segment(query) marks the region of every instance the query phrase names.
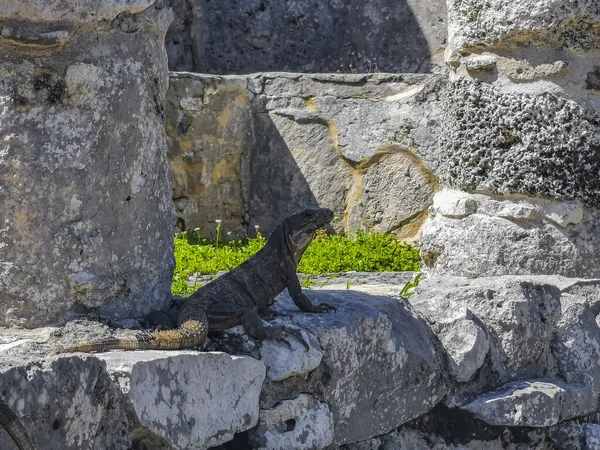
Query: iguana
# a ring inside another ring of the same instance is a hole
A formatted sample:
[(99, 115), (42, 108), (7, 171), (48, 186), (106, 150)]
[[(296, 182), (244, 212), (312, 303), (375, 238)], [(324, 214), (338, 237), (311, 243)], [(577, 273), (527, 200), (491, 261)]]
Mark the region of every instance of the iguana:
[(271, 305), (275, 297), (286, 288), (296, 305), (304, 312), (325, 312), (333, 310), (333, 306), (323, 303), (315, 306), (302, 291), (296, 272), (298, 264), (304, 252), (314, 237), (315, 232), (333, 219), (333, 211), (323, 208), (303, 210), (288, 217), (272, 232), (265, 246), (254, 255), (234, 269), (199, 289), (184, 302), (177, 317), (178, 329), (140, 333), (130, 339), (114, 337), (85, 342), (57, 350), (54, 354), (63, 353), (104, 351), (115, 349), (133, 350), (138, 349), (179, 349), (195, 347), (203, 342), (208, 332), (224, 330), (240, 324), (251, 337), (259, 339), (275, 339), (290, 344), (281, 334), (288, 333), (296, 337), (308, 348), (307, 344), (298, 330), (282, 326), (265, 326), (258, 313)]
[(0, 424), (7, 432), (19, 450), (35, 450), (31, 439), (22, 423), (5, 402), (0, 399)]

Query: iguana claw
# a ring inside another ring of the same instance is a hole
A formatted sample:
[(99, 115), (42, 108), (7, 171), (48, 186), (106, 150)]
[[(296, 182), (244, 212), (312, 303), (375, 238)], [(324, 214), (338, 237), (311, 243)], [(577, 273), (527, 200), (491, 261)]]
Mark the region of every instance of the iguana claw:
[(336, 312), (337, 310), (335, 307), (326, 303), (320, 303), (319, 305), (315, 307), (315, 312), (328, 312), (332, 311)]

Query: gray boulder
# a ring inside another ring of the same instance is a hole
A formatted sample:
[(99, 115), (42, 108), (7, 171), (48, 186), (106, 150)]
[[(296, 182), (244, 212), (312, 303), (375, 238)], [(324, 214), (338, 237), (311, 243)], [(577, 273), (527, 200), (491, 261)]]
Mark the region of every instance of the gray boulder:
[(161, 351), (127, 352), (118, 351), (99, 355), (106, 363), (107, 368), (128, 398), (141, 424), (163, 437), (176, 449), (202, 449), (218, 445), (231, 439), (235, 433), (249, 429), (257, 423), (259, 409), (258, 402), (261, 388), (265, 375), (264, 363), (249, 357), (237, 357), (222, 353), (201, 353), (193, 351)]
[[(444, 324), (463, 317), (472, 318), (489, 336), (490, 360), (497, 379), (487, 381), (497, 385), (517, 378), (549, 376), (554, 366), (551, 349), (554, 327), (560, 315), (560, 289), (556, 286), (554, 277), (493, 277), (470, 280), (465, 278), (441, 277), (433, 277), (422, 280), (410, 301), (414, 308), (432, 321), (434, 330), (443, 331)], [(472, 367), (477, 366), (482, 352), (465, 353), (465, 357), (471, 358)], [(453, 355), (452, 343), (442, 337), (442, 342), (447, 341), (449, 354)], [(454, 333), (460, 334), (462, 330), (456, 329)], [(469, 333), (467, 328), (463, 333)]]
[[(0, 373), (0, 382), (3, 398), (22, 421), (37, 448), (47, 450), (97, 450), (106, 449), (125, 450), (130, 448), (129, 429), (134, 425), (121, 392), (113, 383), (104, 362), (89, 356), (71, 356), (44, 360), (39, 359), (33, 364), (17, 363), (17, 357), (8, 363), (4, 354)], [(14, 448), (4, 433), (0, 437), (0, 448), (7, 449)]]
[(597, 396), (600, 392), (600, 329), (596, 321), (596, 314), (587, 304), (574, 304), (565, 311), (558, 322), (555, 330), (552, 349), (556, 360), (559, 373), (567, 382), (583, 384), (592, 387)]
[[(273, 308), (277, 314), (293, 315), (293, 322), (314, 334), (319, 342), (323, 355), (320, 374), (316, 374), (309, 385), (301, 389), (326, 402), (332, 415), (334, 427), (333, 445), (340, 445), (365, 439), (375, 435), (383, 434), (428, 411), (442, 399), (446, 392), (446, 385), (442, 373), (442, 360), (435, 343), (435, 338), (427, 325), (404, 300), (352, 291), (324, 290), (308, 292), (314, 303), (327, 302), (336, 307), (338, 311), (324, 314), (299, 313), (286, 293), (279, 295), (277, 304)], [(289, 393), (281, 392), (281, 399), (292, 394), (294, 379), (286, 380), (291, 387)]]
[(329, 446), (333, 442), (334, 426), (332, 415), (326, 403), (322, 403), (308, 395), (302, 394), (293, 400), (284, 400), (273, 408), (260, 410), (258, 426), (250, 431), (250, 444), (253, 449), (269, 450), (290, 449), (302, 450), (323, 449)]
[(588, 386), (568, 384), (557, 380), (538, 379), (508, 383), (491, 392), (484, 394), (461, 408), (474, 414), (475, 417), (492, 425), (503, 426), (548, 427), (565, 420), (591, 413), (596, 409), (598, 402), (594, 390)]

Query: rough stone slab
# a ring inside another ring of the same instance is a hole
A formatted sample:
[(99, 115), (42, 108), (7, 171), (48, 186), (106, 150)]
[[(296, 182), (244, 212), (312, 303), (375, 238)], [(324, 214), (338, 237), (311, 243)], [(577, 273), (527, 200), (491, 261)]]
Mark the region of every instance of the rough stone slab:
[(497, 384), (524, 377), (543, 377), (553, 370), (553, 357), (551, 349), (554, 328), (560, 316), (560, 289), (557, 285), (559, 278), (550, 276), (526, 277), (505, 276), (480, 278), (473, 280), (457, 277), (431, 277), (422, 279), (410, 301), (417, 311), (431, 320), (436, 331), (441, 331), (443, 325), (456, 319), (452, 312), (459, 318), (463, 315), (477, 321), (489, 335), (490, 354), (492, 367), (498, 377)]
[(489, 340), (486, 332), (472, 320), (465, 318), (461, 318), (456, 320), (449, 324), (444, 325), (438, 333), (440, 341), (448, 353), (449, 357), (449, 370), (451, 375), (459, 382), (467, 382), (477, 371), (482, 366), (489, 349)]
[[(442, 399), (446, 392), (446, 386), (441, 373), (441, 355), (434, 343), (434, 336), (427, 325), (404, 300), (352, 291), (340, 290), (321, 290), (317, 291), (306, 291), (314, 303), (326, 302), (336, 307), (337, 311), (324, 314), (299, 313), (286, 292), (281, 294), (273, 308), (275, 312), (292, 316), (295, 323), (307, 329), (317, 337), (323, 352), (322, 365), (327, 373), (314, 379), (311, 385), (300, 389), (321, 399), (328, 404), (334, 419), (334, 435), (333, 446), (363, 440), (375, 435), (383, 434), (426, 412)], [(283, 398), (289, 398), (290, 393), (283, 393)]]
[[(18, 358), (14, 358), (9, 365), (3, 355), (0, 373), (0, 382), (3, 398), (15, 413), (22, 420), (36, 447), (41, 450), (98, 450), (105, 449), (126, 450), (130, 448), (128, 433), (133, 424), (128, 412), (124, 396), (113, 383), (103, 361), (91, 356), (71, 356), (40, 360), (32, 364), (16, 365)], [(0, 449), (14, 449), (6, 434), (2, 433), (0, 437)]]
[(332, 415), (326, 403), (322, 403), (309, 395), (303, 394), (294, 399), (282, 401), (273, 408), (260, 410), (258, 426), (250, 432), (250, 438), (251, 448), (265, 450), (292, 449), (300, 450), (323, 449), (329, 446), (333, 442), (334, 426)]
[(571, 305), (562, 315), (556, 326), (552, 348), (559, 372), (567, 382), (587, 385), (592, 387), (597, 396), (600, 391), (600, 328), (596, 321), (596, 313), (586, 303)]
[(447, 274), (474, 277), (515, 274), (558, 274), (566, 276), (599, 276), (600, 256), (595, 228), (600, 215), (596, 209), (586, 208), (576, 202), (572, 202), (530, 198), (520, 199), (469, 193), (445, 189), (434, 195), (430, 218), (425, 221), (421, 243), (421, 254), (426, 265), (436, 274)]
[(238, 357), (216, 352), (204, 353), (192, 351), (146, 351), (142, 352), (112, 352), (99, 355), (106, 361), (108, 370), (118, 381), (123, 391), (128, 397), (141, 423), (165, 439), (177, 449), (202, 449), (218, 445), (231, 439), (235, 433), (249, 429), (257, 423), (259, 408), (258, 401), (262, 383), (265, 377), (265, 367), (263, 363), (250, 357)]
[(587, 423), (583, 425), (585, 437), (585, 450), (600, 450), (600, 425), (596, 424)]
[(564, 420), (588, 414), (595, 410), (598, 402), (593, 389), (587, 386), (569, 384), (556, 380), (545, 380), (542, 379), (508, 383), (495, 390), (479, 397), (462, 408), (472, 413), (479, 419), (492, 425), (507, 426), (546, 427), (555, 425)]
[[(594, 0), (583, 0), (574, 4), (551, 0), (537, 0), (533, 2), (526, 0), (494, 0), (483, 3), (476, 0), (461, 1), (457, 0), (449, 0), (448, 5), (448, 17), (449, 47), (456, 51), (464, 51), (470, 48), (486, 46), (506, 46), (531, 45), (546, 48), (567, 48), (581, 50), (590, 50), (596, 48), (600, 42), (600, 35), (592, 29), (600, 23), (600, 12)], [(590, 32), (581, 33), (582, 29), (591, 29)]]
[(167, 98), (167, 131), (177, 229), (196, 229), (203, 236), (215, 236), (215, 220), (221, 220), (222, 232), (236, 238), (255, 233), (254, 226), (267, 236), (286, 215), (301, 208), (318, 205), (332, 209), (337, 218), (332, 227), (339, 232), (361, 229), (395, 233), (405, 239), (412, 239), (418, 235), (437, 185), (435, 148), (442, 126), (439, 92), (445, 83), (439, 75), (407, 74), (325, 74), (265, 73), (241, 76), (220, 76), (173, 72)]
[[(265, 364), (268, 378), (273, 381), (279, 381), (294, 376), (306, 374), (318, 367), (321, 362), (323, 355), (318, 342), (314, 336), (306, 331), (299, 330), (302, 334), (309, 347), (308, 351), (301, 342), (294, 338), (288, 339), (292, 348), (288, 348), (284, 343), (273, 340), (267, 340), (263, 342), (260, 348), (261, 361)], [(274, 325), (283, 325), (292, 328), (298, 328), (288, 320), (275, 320), (271, 322)]]
[[(10, 18), (3, 17), (0, 44), (0, 112), (0, 209), (3, 215), (0, 230), (0, 322), (32, 327), (64, 321), (73, 315), (95, 311), (110, 318), (140, 316), (152, 310), (164, 307), (169, 302), (173, 254), (172, 209), (163, 122), (167, 75), (163, 40), (171, 15), (167, 8), (156, 8), (150, 0), (58, 1), (11, 1), (2, 3), (3, 10)], [(68, 28), (79, 13), (100, 15), (99, 22)], [(100, 19), (124, 12), (112, 22)], [(30, 41), (44, 34), (48, 40)]]
[(26, 21), (98, 22), (105, 20), (111, 20), (121, 13), (137, 14), (141, 12), (152, 5), (156, 0), (87, 0), (72, 2), (65, 2), (57, 0), (40, 1), (36, 0), (4, 0), (0, 6), (0, 17), (11, 19), (20, 19)]
[(403, 72), (431, 72), (440, 69), (439, 53), (446, 40), (446, 6), (443, 0), (433, 0), (426, 3), (415, 0), (391, 3), (379, 0), (367, 3), (357, 0), (341, 2), (299, 0), (292, 6), (285, 2), (268, 2), (262, 3), (233, 0), (222, 0), (217, 4), (207, 2), (201, 6), (182, 0), (167, 0), (166, 4), (174, 9), (175, 21), (167, 36), (167, 47), (171, 69), (205, 73), (246, 73), (267, 71), (344, 73)]

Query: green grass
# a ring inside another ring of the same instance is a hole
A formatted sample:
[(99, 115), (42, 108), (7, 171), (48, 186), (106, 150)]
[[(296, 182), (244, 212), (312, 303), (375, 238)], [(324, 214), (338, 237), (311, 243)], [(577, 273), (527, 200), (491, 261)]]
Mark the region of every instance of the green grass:
[[(419, 250), (400, 242), (392, 235), (360, 232), (350, 233), (344, 236), (326, 234), (324, 230), (321, 230), (306, 251), (298, 267), (298, 272), (308, 274), (321, 274), (351, 271), (374, 272), (399, 271), (418, 271), (420, 259)], [(239, 240), (224, 241), (219, 239), (215, 242), (197, 238), (194, 233), (183, 233), (175, 237), (175, 249), (176, 265), (172, 287), (172, 293), (176, 295), (188, 295), (201, 286), (188, 286), (187, 280), (193, 273), (214, 274), (223, 270), (231, 270), (261, 249), (267, 241), (261, 236)], [(217, 225), (217, 235), (220, 235), (220, 224)]]

